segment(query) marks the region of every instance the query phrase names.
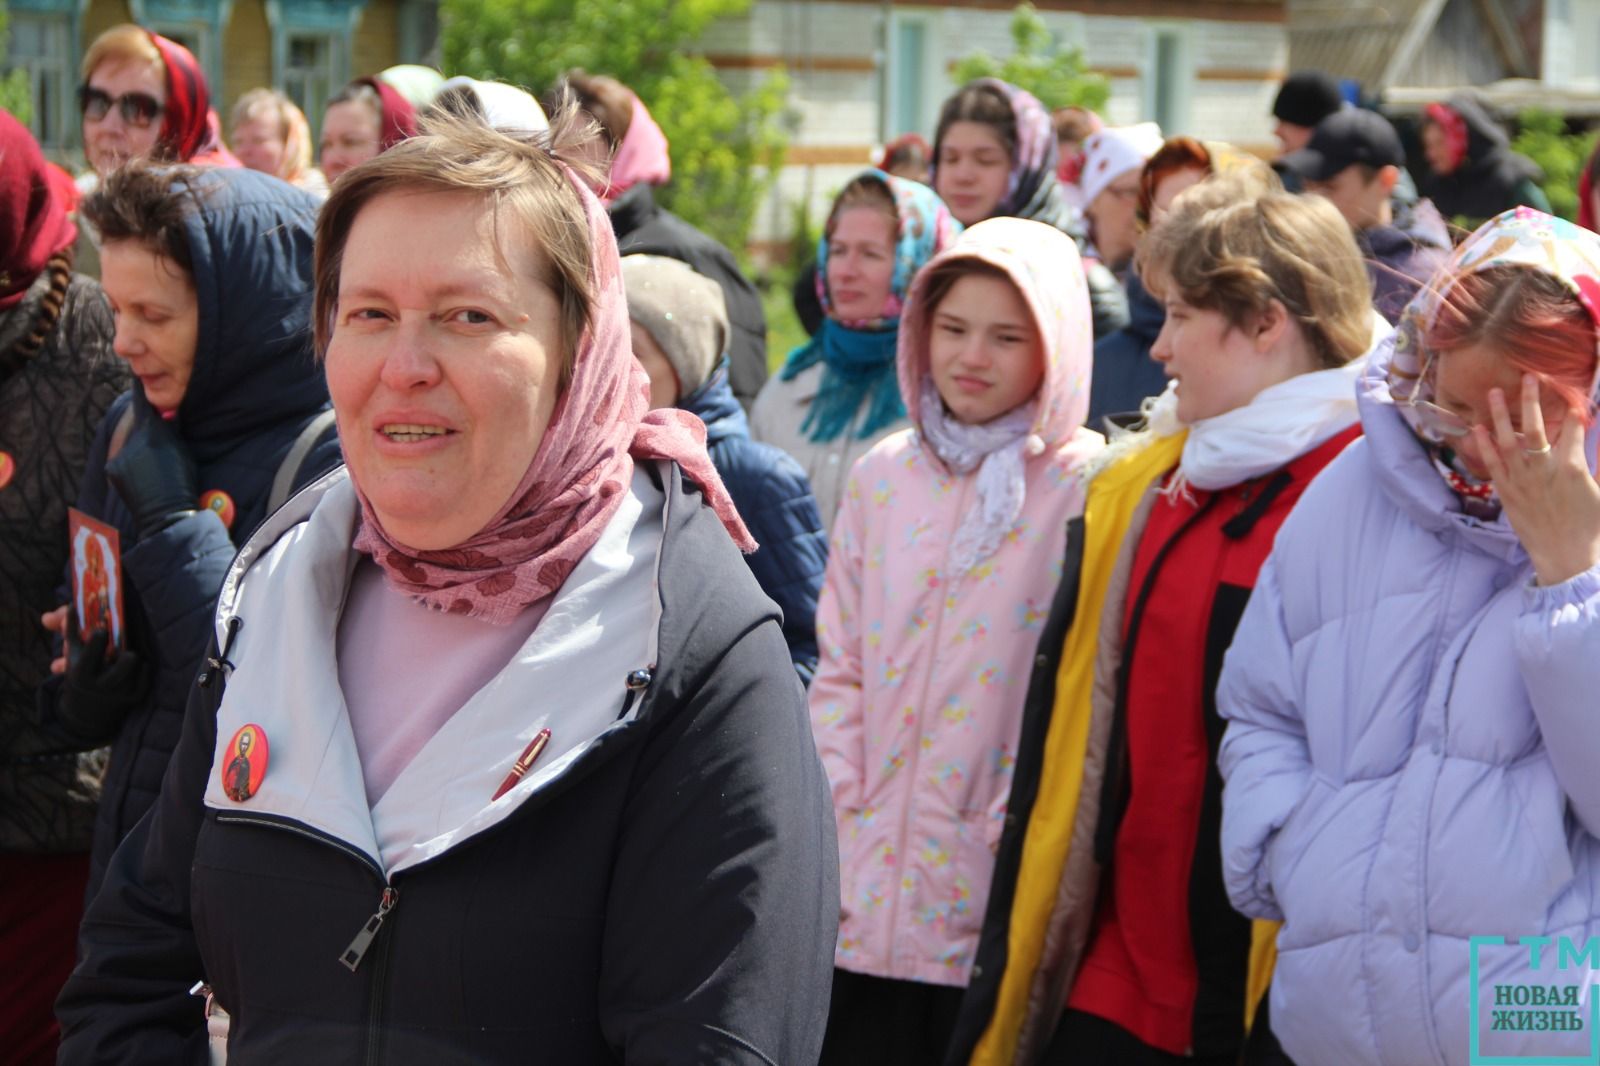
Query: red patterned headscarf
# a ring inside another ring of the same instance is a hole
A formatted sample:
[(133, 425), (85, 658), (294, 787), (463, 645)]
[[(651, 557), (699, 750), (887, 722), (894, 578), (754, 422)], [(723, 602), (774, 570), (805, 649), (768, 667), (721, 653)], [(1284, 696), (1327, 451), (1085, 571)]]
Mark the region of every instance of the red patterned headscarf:
[(1435, 102), (1427, 105), (1425, 109), (1425, 118), (1439, 127), (1444, 135), (1446, 144), (1452, 159), (1451, 170), (1458, 168), (1467, 160), (1469, 150), (1470, 132), (1466, 121), (1463, 116), (1445, 103)]
[(165, 69), (168, 90), (159, 142), (166, 156), (178, 161), (238, 167), (238, 162), (222, 146), (212, 119), (208, 85), (202, 69), (193, 54), (182, 45), (152, 31), (145, 31), (160, 54)]
[(8, 112), (0, 108), (0, 311), (17, 305), (53, 255), (73, 243), (77, 233), (60, 188), (31, 133)]
[(380, 96), (381, 106), (379, 152), (385, 151), (404, 140), (416, 135), (418, 131), (415, 107), (399, 90), (377, 77), (357, 78), (357, 82), (371, 87)]
[(674, 460), (700, 489), (739, 547), (748, 553), (757, 547), (737, 511), (705, 449), (705, 425), (691, 413), (673, 407), (649, 411), (649, 378), (632, 356), (629, 319), (615, 239), (605, 207), (583, 182), (569, 171), (566, 177), (583, 202), (591, 243), (591, 262), (596, 298), (591, 324), (579, 342), (571, 381), (560, 397), (529, 468), (507, 502), (482, 530), (450, 549), (418, 552), (398, 543), (384, 531), (368, 500), (361, 494), (363, 520), (354, 545), (372, 556), (393, 586), (433, 608), (507, 625), (523, 610), (556, 594), (574, 567), (597, 542), (630, 486), (635, 460)]

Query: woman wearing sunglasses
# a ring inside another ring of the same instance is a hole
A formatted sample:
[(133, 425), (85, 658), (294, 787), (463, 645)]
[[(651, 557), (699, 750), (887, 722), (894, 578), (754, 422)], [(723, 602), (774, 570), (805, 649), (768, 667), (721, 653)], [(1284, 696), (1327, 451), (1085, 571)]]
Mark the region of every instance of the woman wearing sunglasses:
[[(1594, 727), (1594, 694), (1600, 690), (1600, 487), (1594, 478), (1600, 235), (1521, 207), (1485, 224), (1408, 307), (1395, 333), (1374, 354), (1359, 391), (1363, 436), (1326, 469), (1282, 528), (1241, 623), (1222, 675), (1216, 703), (1230, 723), (1219, 754), (1223, 777), (1222, 862), (1231, 900), (1247, 916), (1282, 920), (1270, 1002), (1271, 1027), (1298, 1066), (1360, 1062), (1467, 1062), (1470, 1053), (1545, 1061), (1587, 1052), (1590, 1033), (1550, 1030), (1549, 1016), (1526, 1032), (1496, 1023), (1496, 986), (1556, 981), (1560, 938), (1583, 944), (1600, 923), (1600, 731)], [(1527, 939), (1552, 945), (1539, 971)]]
[(84, 80), (78, 92), (84, 144), (89, 165), (101, 177), (133, 158), (154, 157), (203, 165), (240, 166), (223, 145), (208, 120), (210, 104), (208, 83), (196, 58), (183, 45), (130, 23), (103, 32), (86, 51), (82, 66)]

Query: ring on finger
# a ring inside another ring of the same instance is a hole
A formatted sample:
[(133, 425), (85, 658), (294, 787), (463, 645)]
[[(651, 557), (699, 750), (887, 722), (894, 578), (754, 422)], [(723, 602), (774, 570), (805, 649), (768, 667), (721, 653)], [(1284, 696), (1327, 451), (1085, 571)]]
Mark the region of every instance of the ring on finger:
[(1525, 455), (1532, 456), (1540, 456), (1548, 454), (1552, 451), (1552, 445), (1548, 442), (1539, 448), (1526, 448), (1522, 449)]

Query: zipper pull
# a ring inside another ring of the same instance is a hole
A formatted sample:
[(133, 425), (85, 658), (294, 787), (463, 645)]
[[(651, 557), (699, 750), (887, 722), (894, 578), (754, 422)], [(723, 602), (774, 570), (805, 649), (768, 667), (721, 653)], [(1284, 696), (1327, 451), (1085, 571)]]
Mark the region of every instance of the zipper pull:
[(218, 656), (207, 659), (208, 668), (199, 674), (196, 682), (200, 688), (209, 688), (220, 673), (230, 672), (235, 667), (227, 658), (238, 632), (242, 627), (242, 618), (235, 616), (228, 618), (225, 630), (225, 640)]
[(397, 890), (391, 886), (385, 886), (377, 911), (370, 917), (340, 957), (341, 963), (354, 973), (380, 931), (386, 917), (396, 904), (398, 897)]
[(640, 693), (646, 689), (654, 678), (650, 667), (631, 670), (625, 678), (625, 698), (616, 720), (620, 721), (625, 718), (633, 706)]

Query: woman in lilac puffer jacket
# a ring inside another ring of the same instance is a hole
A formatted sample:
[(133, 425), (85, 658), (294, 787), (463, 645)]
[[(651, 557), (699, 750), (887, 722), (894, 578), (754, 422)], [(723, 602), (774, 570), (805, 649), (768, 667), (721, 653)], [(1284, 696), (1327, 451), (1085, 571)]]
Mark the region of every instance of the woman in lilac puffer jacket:
[[(1575, 967), (1560, 938), (1580, 951), (1600, 922), (1600, 727), (1600, 488), (1595, 479), (1596, 312), (1600, 305), (1600, 237), (1524, 207), (1486, 223), (1407, 309), (1395, 334), (1375, 352), (1359, 390), (1364, 435), (1323, 472), (1282, 528), (1227, 657), (1217, 703), (1230, 724), (1219, 755), (1224, 780), (1223, 863), (1231, 901), (1247, 916), (1282, 919), (1270, 1005), (1271, 1027), (1298, 1066), (1465, 1064), (1481, 1055), (1530, 1063), (1589, 1053), (1593, 1015), (1587, 990), (1600, 950)], [(1521, 937), (1551, 937), (1535, 965)], [(1553, 985), (1573, 1002), (1538, 1007)]]

